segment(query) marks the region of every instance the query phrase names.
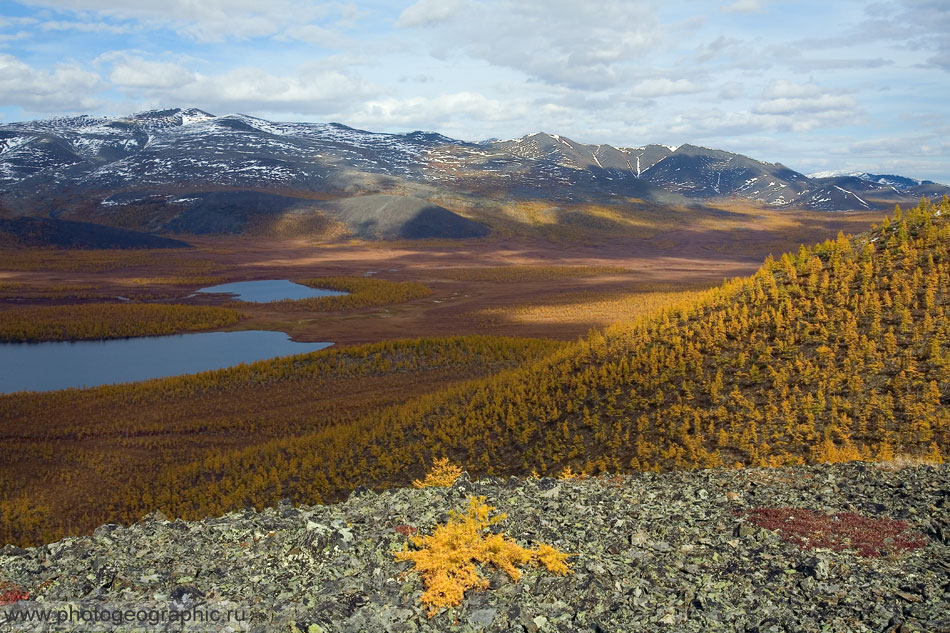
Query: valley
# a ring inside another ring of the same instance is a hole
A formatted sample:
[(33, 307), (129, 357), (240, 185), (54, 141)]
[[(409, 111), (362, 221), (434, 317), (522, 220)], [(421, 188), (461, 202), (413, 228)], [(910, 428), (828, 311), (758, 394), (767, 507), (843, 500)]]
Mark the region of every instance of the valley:
[[(886, 221), (884, 208), (933, 185), (898, 177), (802, 175), (783, 166), (697, 146), (626, 148), (583, 145), (553, 134), (471, 145), (430, 133), (375, 134), (336, 125), (278, 124), (242, 116), (219, 117), (175, 109), (119, 119), (66, 119), (5, 126), (0, 221), (0, 339), (12, 342), (90, 340), (209, 331), (283, 333), (300, 343), (331, 342), (328, 349), (200, 373), (82, 389), (0, 394), (0, 541), (27, 545), (88, 531), (105, 522), (133, 522), (154, 509), (191, 519), (287, 499), (301, 503), (336, 501), (358, 486), (405, 486), (437, 457), (449, 457), (475, 476), (614, 472), (794, 464), (903, 456), (939, 462), (947, 449), (947, 421), (937, 408), (946, 396), (946, 199), (918, 199)], [(196, 290), (253, 280), (285, 280), (338, 294), (258, 304)], [(828, 199), (822, 186), (846, 194)]]
[[(365, 241), (261, 238), (256, 236), (188, 236), (186, 250), (67, 250), (19, 249), (2, 253), (5, 264), (0, 283), (0, 326), (29, 311), (51, 310), (74, 315), (77, 308), (189, 307), (237, 312), (239, 320), (223, 330), (278, 330), (298, 341), (332, 341), (335, 346), (296, 361), (266, 361), (238, 369), (92, 389), (0, 396), (3, 445), (3, 540), (26, 544), (50, 540), (109, 521), (134, 522), (147, 504), (192, 516), (246, 504), (273, 503), (272, 494), (311, 500), (334, 497), (337, 484), (326, 489), (324, 466), (300, 465), (300, 456), (262, 470), (241, 462), (249, 477), (209, 496), (172, 503), (157, 489), (178, 489), (194, 469), (211, 474), (248, 452), (287, 451), (278, 444), (309, 446), (311, 435), (360, 423), (390, 409), (448, 398), (469, 382), (526, 368), (554, 352), (571, 353), (588, 333), (619, 321), (632, 321), (696, 301), (723, 281), (752, 274), (766, 257), (843, 231), (858, 232), (878, 216), (868, 213), (782, 212), (734, 205), (717, 227), (707, 227), (702, 214), (682, 211), (680, 217), (630, 210), (630, 234), (608, 237), (601, 228), (578, 224), (555, 234), (535, 216), (499, 221), (492, 237), (463, 240)], [(370, 293), (400, 284), (426, 289), (420, 296), (370, 297), (368, 304), (238, 303), (223, 295), (192, 295), (199, 287), (250, 279), (331, 280), (369, 286)], [(587, 207), (586, 219), (607, 210)], [(470, 466), (474, 473), (486, 466), (481, 460)]]
[[(433, 295), (389, 306), (328, 313), (289, 313), (285, 306), (241, 304), (240, 329), (278, 329), (301, 341), (331, 340), (339, 344), (369, 343), (393, 338), (481, 333), (573, 339), (606, 322), (582, 318), (587, 301), (645, 292), (705, 288), (754, 271), (768, 253), (779, 254), (839, 232), (860, 232), (881, 215), (874, 212), (821, 213), (785, 212), (741, 206), (706, 212), (683, 210), (659, 214), (656, 209), (620, 208), (629, 225), (607, 230), (593, 225), (600, 216), (619, 212), (609, 207), (580, 208), (577, 221), (566, 226), (553, 216), (545, 222), (545, 204), (531, 209), (542, 217), (517, 217), (524, 204), (506, 206), (491, 221), (493, 236), (467, 240), (406, 240), (400, 241), (322, 240), (249, 236), (188, 236), (189, 250), (63, 251), (0, 249), (0, 312), (28, 305), (110, 302), (121, 296), (143, 301), (189, 305), (228, 305), (221, 297), (189, 297), (197, 288), (231, 281), (347, 277), (419, 283), (431, 289)], [(564, 306), (565, 318), (531, 323), (501, 316), (527, 306)], [(493, 268), (492, 276), (458, 275), (453, 269)], [(519, 276), (517, 267), (549, 270)]]

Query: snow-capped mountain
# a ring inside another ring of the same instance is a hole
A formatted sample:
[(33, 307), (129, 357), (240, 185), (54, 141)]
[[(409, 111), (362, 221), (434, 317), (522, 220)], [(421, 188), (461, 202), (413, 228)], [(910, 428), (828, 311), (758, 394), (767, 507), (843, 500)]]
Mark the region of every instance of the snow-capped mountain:
[(563, 166), (575, 169), (588, 169), (594, 167), (601, 169), (631, 172), (638, 176), (660, 160), (670, 155), (675, 148), (659, 145), (652, 145), (636, 148), (624, 148), (607, 145), (585, 145), (559, 135), (540, 132), (517, 139), (490, 142), (491, 146), (521, 157), (536, 160), (551, 161)]
[(891, 203), (910, 198), (924, 196), (939, 196), (949, 192), (950, 188), (931, 181), (923, 181), (903, 176), (887, 174), (877, 174), (841, 170), (812, 173), (808, 177), (819, 185), (810, 195), (806, 202), (810, 208), (822, 210), (834, 210), (850, 204), (870, 208), (873, 204), (866, 201), (870, 198)]
[(808, 174), (808, 177), (812, 179), (821, 179), (851, 177), (879, 185), (889, 186), (906, 189), (924, 184), (937, 184), (930, 181), (923, 181), (907, 177), (889, 174), (873, 174), (865, 172), (859, 172), (843, 170), (838, 170), (834, 171), (827, 171)]
[(641, 176), (664, 189), (680, 192), (690, 197), (701, 198), (710, 198), (722, 196), (736, 196), (764, 202), (778, 206), (791, 204), (810, 188), (811, 184), (805, 176), (780, 164), (770, 164), (725, 151), (704, 148), (687, 144), (679, 147), (668, 156), (656, 163)]
[[(369, 132), (334, 123), (280, 123), (239, 114), (216, 116), (195, 108), (173, 108), (115, 118), (83, 116), (0, 125), (0, 204), (13, 213), (109, 221), (119, 214), (135, 227), (156, 230), (175, 225), (173, 219), (220, 191), (264, 193), (253, 202), (265, 213), (277, 194), (306, 197), (315, 193), (341, 195), (392, 191), (406, 185), (445, 189), (468, 194), (533, 198), (563, 202), (633, 198), (668, 203), (735, 197), (776, 205), (830, 210), (881, 207), (895, 198), (939, 194), (941, 186), (902, 177), (866, 174), (806, 176), (782, 165), (762, 162), (739, 154), (693, 146), (647, 145), (635, 148), (582, 144), (556, 134), (536, 133), (512, 140), (469, 143), (431, 132), (387, 134)], [(147, 220), (130, 220), (129, 206), (144, 207), (152, 214)]]
[(779, 163), (766, 163), (739, 154), (687, 144), (676, 147), (655, 144), (636, 148), (615, 147), (608, 145), (585, 145), (559, 135), (542, 132), (504, 141), (492, 140), (489, 145), (521, 157), (554, 163), (567, 168), (609, 172), (615, 179), (634, 176), (670, 193), (678, 193), (687, 198), (710, 199), (724, 197), (738, 197), (775, 206), (793, 206), (821, 210), (870, 209), (897, 197), (912, 198), (935, 193), (922, 191), (922, 185), (934, 184), (900, 176), (830, 172), (806, 176)]

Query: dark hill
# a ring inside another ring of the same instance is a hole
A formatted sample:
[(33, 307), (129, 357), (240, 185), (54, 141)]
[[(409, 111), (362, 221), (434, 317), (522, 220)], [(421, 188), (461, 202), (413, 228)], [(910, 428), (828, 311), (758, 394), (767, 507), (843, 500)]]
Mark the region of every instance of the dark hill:
[(386, 239), (461, 238), (482, 237), (489, 233), (488, 227), (463, 217), (444, 208), (421, 199), (411, 197), (377, 194), (343, 199), (329, 206), (331, 215), (346, 224), (356, 236), (366, 239)]
[(91, 223), (32, 217), (22, 217), (13, 219), (0, 219), (0, 246), (29, 247), (53, 247), (90, 249), (182, 248), (191, 247), (186, 242), (161, 236)]
[(293, 209), (308, 206), (308, 201), (286, 196), (254, 191), (218, 191), (192, 194), (181, 197), (176, 203), (182, 210), (163, 226), (162, 230), (174, 233), (197, 234), (235, 234), (243, 232), (252, 224), (266, 218), (274, 218)]
[(106, 214), (147, 216), (156, 221), (160, 218), (168, 218), (156, 225), (157, 230), (177, 234), (226, 234), (259, 233), (261, 228), (288, 221), (311, 220), (310, 224), (321, 226), (335, 222), (341, 223), (351, 235), (369, 240), (383, 239), (462, 238), (481, 237), (490, 233), (487, 226), (465, 218), (442, 207), (414, 197), (378, 194), (353, 197), (327, 203), (304, 198), (259, 191), (233, 191), (190, 192), (177, 196), (169, 196), (158, 193), (124, 192), (114, 194), (106, 199)]

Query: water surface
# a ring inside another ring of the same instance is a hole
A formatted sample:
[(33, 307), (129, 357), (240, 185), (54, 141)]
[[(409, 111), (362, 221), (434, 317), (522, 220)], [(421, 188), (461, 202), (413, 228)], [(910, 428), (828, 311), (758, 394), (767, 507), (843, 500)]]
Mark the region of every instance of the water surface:
[(264, 331), (199, 333), (93, 341), (26, 343), (0, 343), (0, 394), (23, 390), (45, 391), (75, 387), (86, 387), (200, 372), (282, 356), (316, 351), (332, 344), (328, 342), (296, 343), (282, 332)]
[(295, 300), (315, 297), (345, 295), (346, 292), (314, 288), (286, 280), (257, 280), (222, 284), (200, 289), (196, 293), (226, 293), (236, 295), (235, 299), (248, 302), (256, 302), (260, 303), (283, 300)]

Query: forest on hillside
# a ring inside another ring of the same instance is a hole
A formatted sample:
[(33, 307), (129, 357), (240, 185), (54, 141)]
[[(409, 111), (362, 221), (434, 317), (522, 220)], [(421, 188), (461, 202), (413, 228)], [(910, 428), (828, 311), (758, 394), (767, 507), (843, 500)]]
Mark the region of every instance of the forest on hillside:
[(907, 214), (900, 210), (864, 235), (838, 238), (766, 261), (752, 277), (734, 280), (657, 315), (612, 326), (543, 360), (375, 412), (355, 422), (170, 469), (140, 484), (147, 496), (130, 486), (120, 505), (129, 519), (157, 507), (172, 516), (201, 517), (244, 505), (269, 505), (284, 497), (311, 502), (337, 500), (359, 485), (384, 487), (407, 484), (437, 457), (446, 456), (476, 475), (557, 474), (565, 468), (586, 472), (707, 468), (891, 459), (899, 455), (941, 462), (950, 447), (950, 208), (947, 197), (935, 204), (925, 199)]
[(404, 400), (475, 378), (487, 376), (548, 355), (565, 344), (554, 340), (475, 336), (390, 341), (357, 346), (333, 347), (312, 353), (276, 358), (214, 371), (90, 388), (0, 395), (0, 543), (37, 544), (93, 529), (104, 522), (138, 520), (121, 509), (121, 498), (159, 472), (180, 465), (214, 459), (235, 450), (313, 433), (323, 428), (347, 423)]

